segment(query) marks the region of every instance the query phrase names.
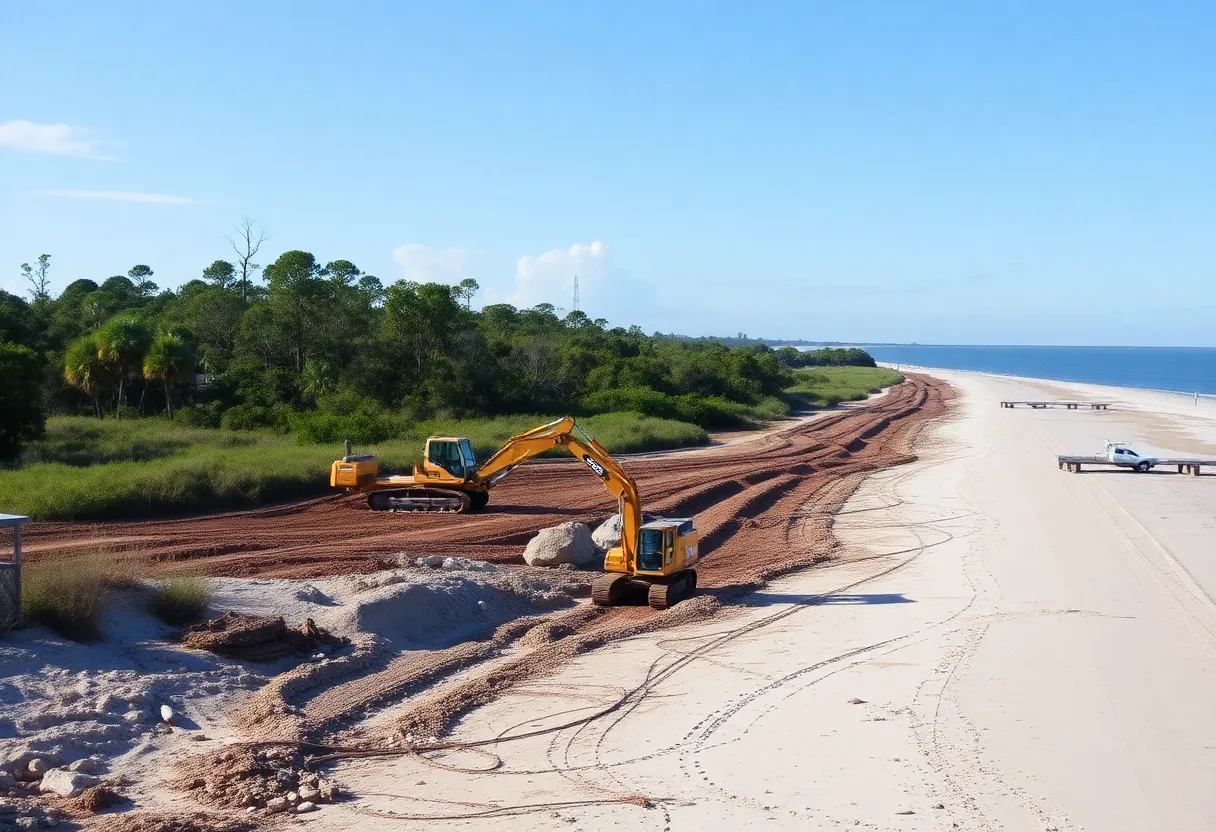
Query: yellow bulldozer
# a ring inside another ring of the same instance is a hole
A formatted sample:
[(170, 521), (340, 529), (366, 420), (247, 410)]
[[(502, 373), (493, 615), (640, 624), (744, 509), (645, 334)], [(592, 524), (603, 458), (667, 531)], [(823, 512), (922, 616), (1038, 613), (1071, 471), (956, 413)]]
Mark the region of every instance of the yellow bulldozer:
[(424, 459), (412, 475), (381, 475), (375, 455), (354, 455), (347, 441), (344, 456), (331, 465), (330, 487), (366, 493), (370, 509), (415, 512), (470, 512), (486, 507), (491, 489), (521, 463), (559, 445), (584, 462), (618, 500), (622, 526), (620, 544), (607, 551), (604, 564), (606, 575), (592, 582), (592, 601), (600, 606), (626, 603), (643, 591), (650, 606), (661, 610), (691, 595), (696, 587), (696, 573), (692, 566), (700, 559), (699, 538), (693, 518), (655, 519), (644, 523), (636, 484), (610, 454), (569, 416), (512, 437), (484, 463), (478, 464), (468, 437), (431, 437), (427, 440)]

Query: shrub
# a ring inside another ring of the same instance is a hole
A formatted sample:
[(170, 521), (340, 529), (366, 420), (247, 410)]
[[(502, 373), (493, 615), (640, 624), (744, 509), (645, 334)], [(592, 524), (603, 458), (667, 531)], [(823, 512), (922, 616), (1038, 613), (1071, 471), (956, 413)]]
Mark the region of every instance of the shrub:
[(246, 430), (269, 429), (284, 430), (287, 426), (290, 410), (280, 406), (274, 408), (245, 403), (228, 408), (223, 414), (221, 424), (223, 428), (235, 431)]
[(599, 391), (584, 397), (581, 408), (592, 413), (631, 412), (653, 417), (676, 420), (710, 428), (749, 427), (760, 421), (785, 415), (788, 411), (775, 396), (762, 399), (763, 409), (733, 401), (722, 396), (707, 396), (695, 394), (672, 396), (650, 388), (640, 386)]
[(168, 624), (180, 627), (199, 621), (204, 617), (212, 596), (210, 581), (203, 577), (188, 575), (181, 575), (167, 578), (158, 582), (148, 603), (148, 610)]
[(205, 428), (221, 428), (223, 415), (225, 409), (223, 403), (218, 401), (213, 401), (187, 406), (179, 409), (177, 415), (187, 426)]
[(293, 414), (290, 420), (291, 431), (298, 441), (305, 444), (337, 444), (348, 439), (357, 444), (369, 444), (382, 442), (395, 437), (401, 429), (401, 421), (385, 413), (368, 408), (344, 414), (322, 411)]
[(22, 578), (22, 609), (25, 618), (49, 627), (64, 637), (77, 641), (93, 641), (100, 637), (100, 616), (106, 596), (112, 587), (132, 585), (133, 577), (116, 563), (112, 556), (102, 552), (94, 552), (70, 557), (39, 560), (24, 566)]

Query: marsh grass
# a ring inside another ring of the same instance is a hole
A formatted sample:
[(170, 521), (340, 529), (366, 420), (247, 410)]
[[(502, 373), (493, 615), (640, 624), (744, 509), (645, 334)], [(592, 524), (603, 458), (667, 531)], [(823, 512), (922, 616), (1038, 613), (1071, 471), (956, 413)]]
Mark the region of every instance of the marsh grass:
[(885, 368), (847, 367), (821, 367), (795, 370), (796, 383), (786, 390), (787, 394), (806, 407), (824, 407), (833, 406), (842, 402), (863, 400), (870, 394), (881, 392), (883, 388), (899, 383), (904, 378), (900, 373)]
[(112, 589), (129, 588), (137, 585), (133, 572), (112, 554), (106, 551), (97, 550), (77, 553), (69, 556), (44, 559), (25, 564), (22, 570), (22, 608), (25, 619), (47, 626), (66, 638), (77, 641), (94, 641), (100, 637), (100, 616), (107, 596)]
[(186, 574), (168, 577), (157, 582), (148, 601), (148, 610), (166, 623), (178, 627), (182, 627), (202, 620), (212, 597), (212, 588), (209, 580), (203, 576)]

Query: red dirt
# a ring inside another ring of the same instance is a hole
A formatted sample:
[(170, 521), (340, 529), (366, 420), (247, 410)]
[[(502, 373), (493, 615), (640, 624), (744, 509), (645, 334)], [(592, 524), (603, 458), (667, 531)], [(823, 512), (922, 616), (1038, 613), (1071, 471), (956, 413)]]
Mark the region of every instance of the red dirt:
[[(179, 569), (183, 560), (210, 576), (306, 578), (380, 570), (398, 553), (456, 555), (503, 563), (519, 563), (524, 545), (539, 529), (565, 521), (597, 522), (617, 510), (611, 495), (579, 463), (565, 460), (524, 466), (494, 490), (487, 510), (475, 515), (417, 515), (369, 511), (361, 496), (343, 495), (256, 510), (163, 521), (108, 523), (36, 523), (25, 534), (26, 551), (35, 559), (51, 552), (98, 546), (125, 554), (152, 572)], [(647, 511), (668, 516), (696, 515), (706, 559), (698, 567), (702, 587), (753, 584), (775, 570), (807, 564), (790, 546), (790, 535), (808, 537), (805, 505), (855, 475), (911, 460), (908, 437), (915, 426), (943, 411), (945, 386), (928, 378), (909, 375), (907, 381), (866, 407), (840, 411), (758, 439), (710, 453), (628, 459), (622, 464), (636, 480)], [(622, 616), (646, 614), (641, 610), (619, 610)], [(794, 548), (810, 552), (810, 539)]]

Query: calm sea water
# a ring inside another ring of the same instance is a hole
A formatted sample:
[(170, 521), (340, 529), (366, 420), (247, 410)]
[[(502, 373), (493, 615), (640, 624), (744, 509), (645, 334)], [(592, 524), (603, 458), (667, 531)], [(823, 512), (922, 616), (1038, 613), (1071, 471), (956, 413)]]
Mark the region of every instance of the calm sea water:
[(1066, 381), (1152, 389), (1187, 393), (1216, 394), (1216, 349), (1209, 348), (960, 346), (865, 346), (877, 361), (952, 369), (958, 369)]

